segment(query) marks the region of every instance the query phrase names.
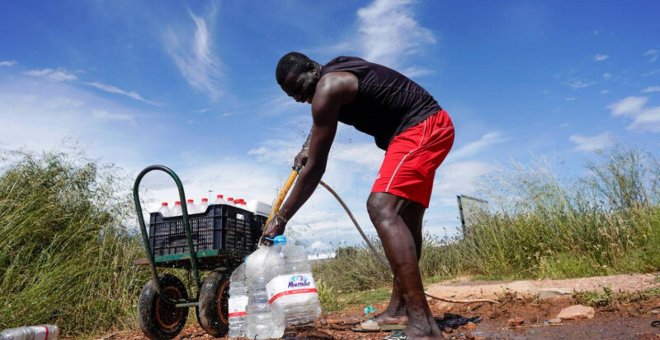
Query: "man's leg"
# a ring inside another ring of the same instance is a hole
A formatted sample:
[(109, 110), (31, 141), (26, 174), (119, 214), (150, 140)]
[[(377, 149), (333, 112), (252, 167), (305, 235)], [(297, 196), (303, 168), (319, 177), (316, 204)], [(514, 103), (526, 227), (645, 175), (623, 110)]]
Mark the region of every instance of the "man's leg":
[(391, 194), (380, 192), (372, 192), (367, 202), (368, 212), (381, 240), (391, 268), (400, 285), (401, 295), (408, 319), (408, 325), (404, 331), (410, 337), (441, 336), (441, 333), (436, 324), (426, 300), (418, 264), (417, 248), (412, 232), (408, 227), (403, 219), (401, 214), (411, 201)]
[[(388, 306), (385, 311), (376, 317), (376, 321), (380, 324), (407, 324), (406, 307), (402, 295), (401, 285), (396, 276), (394, 277), (391, 298)], [(422, 227), (423, 217), (425, 210), (424, 206), (416, 202), (409, 202), (403, 209), (400, 215), (406, 225), (411, 232), (415, 244), (417, 259), (418, 263), (421, 257), (422, 243)]]

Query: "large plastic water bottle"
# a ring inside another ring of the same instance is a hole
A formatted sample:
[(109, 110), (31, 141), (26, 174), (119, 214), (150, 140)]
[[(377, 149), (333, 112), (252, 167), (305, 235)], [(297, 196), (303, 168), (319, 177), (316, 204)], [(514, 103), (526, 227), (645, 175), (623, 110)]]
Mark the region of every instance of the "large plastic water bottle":
[(272, 247), (260, 247), (246, 259), (246, 276), (248, 284), (247, 328), (246, 332), (246, 336), (251, 339), (260, 339), (279, 338), (283, 336), (286, 324), (283, 313), (274, 313), (268, 300), (268, 294), (266, 288), (266, 284), (270, 281), (268, 268), (281, 265), (282, 259)]
[(181, 202), (179, 201), (175, 201), (174, 207), (171, 209), (170, 216), (180, 216), (182, 215), (182, 211)]
[(321, 316), (321, 307), (318, 298), (318, 294), (307, 255), (304, 249), (293, 244), (287, 244), (285, 236), (281, 235), (274, 238), (273, 249), (278, 251), (285, 260), (272, 268), (271, 279), (267, 285), (269, 302), (275, 311), (285, 314), (286, 325), (295, 325), (313, 322)]
[(28, 326), (16, 328), (8, 329), (0, 332), (0, 340), (56, 340), (59, 335), (59, 328), (55, 325), (39, 325), (35, 326)]
[(158, 211), (163, 217), (167, 217), (171, 216), (171, 212), (168, 206), (168, 203), (166, 202), (162, 202), (160, 209)]
[(246, 267), (244, 263), (235, 269), (230, 278), (230, 283), (228, 309), (228, 315), (229, 327), (228, 336), (234, 338), (245, 337), (247, 328), (247, 315), (248, 293), (246, 282), (246, 277), (245, 273)]

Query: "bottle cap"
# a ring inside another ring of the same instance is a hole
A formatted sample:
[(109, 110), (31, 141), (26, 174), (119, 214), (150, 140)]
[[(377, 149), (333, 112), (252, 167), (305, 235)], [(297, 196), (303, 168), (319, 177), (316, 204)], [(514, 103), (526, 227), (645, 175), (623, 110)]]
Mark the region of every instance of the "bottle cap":
[(181, 202), (179, 201), (175, 201), (175, 205), (181, 205)]
[(208, 202), (208, 198), (202, 198), (201, 201), (204, 202)]
[(194, 200), (192, 199), (187, 199), (187, 202), (190, 203), (194, 203)]
[(275, 237), (274, 236), (273, 243), (275, 245), (282, 245), (286, 244), (286, 237), (283, 235), (279, 235)]
[(160, 205), (164, 206), (168, 206), (168, 203), (166, 202), (162, 202), (162, 204)]
[(219, 194), (215, 197), (221, 199), (224, 197), (222, 194)]

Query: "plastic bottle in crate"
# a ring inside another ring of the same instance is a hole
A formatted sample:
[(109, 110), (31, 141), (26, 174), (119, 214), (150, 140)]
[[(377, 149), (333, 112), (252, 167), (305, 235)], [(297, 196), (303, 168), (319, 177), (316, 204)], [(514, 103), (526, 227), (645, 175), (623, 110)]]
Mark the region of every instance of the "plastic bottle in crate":
[(198, 208), (198, 212), (201, 213), (205, 213), (209, 205), (208, 198), (203, 198), (202, 197), (200, 206)]
[(281, 265), (282, 259), (274, 248), (270, 247), (260, 247), (247, 258), (246, 263), (246, 276), (248, 284), (247, 328), (246, 332), (246, 336), (251, 339), (260, 339), (279, 338), (283, 336), (285, 328), (285, 320), (283, 313), (274, 313), (268, 300), (268, 294), (266, 288), (266, 284), (270, 280), (269, 275), (271, 271), (268, 268)]
[(230, 283), (228, 307), (228, 315), (229, 327), (228, 336), (232, 338), (245, 337), (247, 328), (247, 315), (248, 291), (246, 281), (245, 262), (235, 269), (230, 278)]
[(22, 327), (3, 330), (0, 334), (0, 340), (56, 340), (59, 335), (59, 328), (55, 325), (39, 325), (35, 326), (28, 326)]
[(231, 206), (235, 206), (234, 198), (233, 197), (229, 197), (227, 198), (227, 202), (226, 204)]
[(243, 209), (247, 210), (247, 205), (245, 200), (241, 198), (240, 200), (239, 198), (238, 206)]
[(315, 321), (322, 314), (317, 290), (307, 255), (304, 249), (293, 244), (288, 244), (284, 235), (276, 236), (273, 242), (273, 247), (285, 260), (271, 267), (272, 272), (267, 287), (269, 301), (274, 310), (284, 314), (287, 325), (297, 325)]
[(182, 215), (182, 211), (181, 202), (179, 201), (175, 201), (174, 207), (171, 209), (170, 216), (180, 216)]
[(198, 212), (197, 210), (197, 206), (194, 203), (194, 199), (187, 199), (187, 203), (186, 205), (188, 213), (189, 214), (194, 214)]
[(167, 217), (171, 216), (171, 211), (169, 207), (167, 202), (162, 202), (161, 205), (160, 209), (158, 211), (163, 217)]

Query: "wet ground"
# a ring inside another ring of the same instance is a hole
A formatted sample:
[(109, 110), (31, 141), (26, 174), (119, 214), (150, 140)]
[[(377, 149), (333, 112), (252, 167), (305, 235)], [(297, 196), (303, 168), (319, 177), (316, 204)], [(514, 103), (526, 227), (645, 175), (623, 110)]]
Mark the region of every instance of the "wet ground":
[[(564, 321), (558, 324), (552, 324), (546, 321), (554, 318), (561, 309), (574, 303), (570, 298), (564, 297), (542, 300), (519, 299), (513, 296), (499, 304), (477, 303), (454, 305), (449, 307), (445, 304), (430, 301), (432, 310), (436, 316), (441, 317), (447, 312), (468, 317), (479, 316), (483, 319), (478, 324), (470, 324), (453, 329), (446, 328), (442, 335), (447, 339), (577, 339), (581, 340), (594, 339), (660, 339), (660, 328), (651, 326), (653, 321), (660, 320), (660, 296), (646, 301), (612, 305), (605, 307), (597, 307), (595, 318), (590, 320)], [(348, 340), (361, 339), (381, 339), (388, 334), (384, 332), (360, 333), (351, 331), (352, 325), (364, 318), (359, 308), (336, 313), (329, 313), (312, 327), (293, 329), (289, 329), (285, 335), (285, 339), (344, 339)], [(176, 339), (211, 339), (199, 326), (191, 324)], [(145, 339), (140, 332), (128, 331), (105, 335), (102, 339)], [(385, 306), (377, 303), (376, 309), (382, 310)]]

